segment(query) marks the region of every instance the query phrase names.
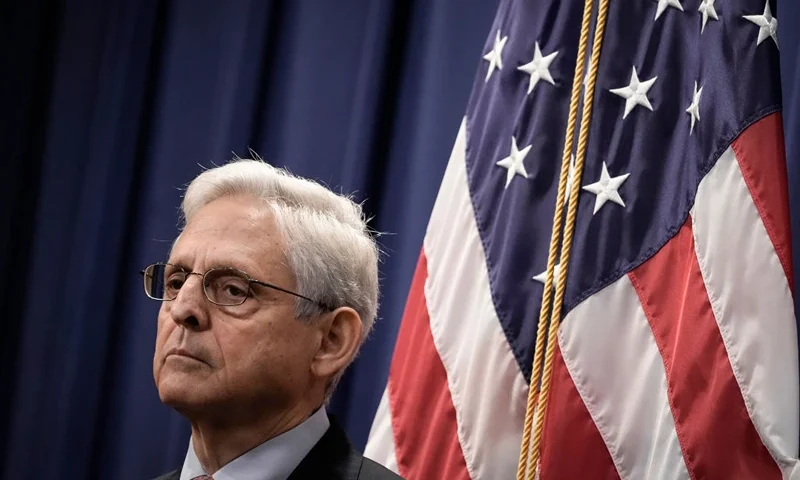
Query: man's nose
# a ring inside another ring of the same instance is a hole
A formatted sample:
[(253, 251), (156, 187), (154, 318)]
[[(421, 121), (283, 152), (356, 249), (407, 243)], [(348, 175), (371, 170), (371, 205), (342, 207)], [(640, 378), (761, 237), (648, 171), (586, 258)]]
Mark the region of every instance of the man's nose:
[(198, 330), (204, 329), (208, 327), (208, 301), (204, 293), (202, 276), (191, 274), (188, 275), (180, 289), (177, 296), (172, 302), (170, 313), (174, 322), (189, 329)]

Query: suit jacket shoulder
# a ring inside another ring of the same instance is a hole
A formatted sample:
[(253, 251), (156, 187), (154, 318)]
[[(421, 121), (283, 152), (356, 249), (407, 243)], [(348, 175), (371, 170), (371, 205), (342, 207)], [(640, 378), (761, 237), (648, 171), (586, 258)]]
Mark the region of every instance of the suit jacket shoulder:
[(328, 430), (293, 472), (287, 480), (315, 480), (321, 478), (333, 480), (403, 480), (400, 476), (372, 460), (365, 458), (353, 449), (345, 433), (337, 423), (334, 418), (330, 418), (331, 423)]
[(382, 465), (366, 457), (362, 457), (363, 461), (362, 467), (360, 473), (359, 479), (370, 480), (402, 480), (402, 477), (396, 474)]

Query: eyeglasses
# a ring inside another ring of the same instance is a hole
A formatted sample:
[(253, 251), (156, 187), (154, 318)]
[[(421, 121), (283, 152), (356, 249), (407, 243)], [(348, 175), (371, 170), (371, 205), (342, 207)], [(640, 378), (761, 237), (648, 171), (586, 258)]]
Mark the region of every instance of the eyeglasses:
[(334, 310), (329, 306), (292, 291), (264, 282), (252, 279), (243, 271), (231, 267), (213, 268), (203, 273), (193, 272), (178, 266), (166, 263), (156, 263), (148, 266), (139, 273), (143, 276), (145, 293), (151, 299), (163, 301), (175, 300), (189, 275), (196, 275), (202, 278), (203, 291), (206, 297), (211, 303), (221, 306), (237, 306), (243, 304), (251, 294), (252, 284), (256, 284), (289, 294), (313, 303), (328, 311)]

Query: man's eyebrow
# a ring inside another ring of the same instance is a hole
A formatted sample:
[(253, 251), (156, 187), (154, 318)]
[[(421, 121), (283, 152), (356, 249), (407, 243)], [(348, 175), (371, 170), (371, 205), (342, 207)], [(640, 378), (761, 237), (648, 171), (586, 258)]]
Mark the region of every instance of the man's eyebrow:
[[(205, 271), (217, 268), (229, 268), (237, 270), (244, 273), (253, 280), (269, 283), (271, 282), (258, 277), (258, 274), (254, 277), (251, 271), (253, 270), (253, 266), (251, 262), (244, 262), (237, 259), (227, 259), (229, 260), (211, 261), (207, 264)], [(187, 271), (193, 272), (194, 271), (184, 259), (179, 257), (174, 259), (172, 258), (168, 259), (165, 263), (179, 267)], [(251, 266), (248, 270), (247, 265)], [(197, 273), (205, 273), (203, 272), (194, 272)]]
[(191, 271), (193, 270), (189, 267), (188, 267), (186, 263), (179, 259), (173, 259), (171, 258), (166, 261), (166, 263), (183, 269), (187, 271)]

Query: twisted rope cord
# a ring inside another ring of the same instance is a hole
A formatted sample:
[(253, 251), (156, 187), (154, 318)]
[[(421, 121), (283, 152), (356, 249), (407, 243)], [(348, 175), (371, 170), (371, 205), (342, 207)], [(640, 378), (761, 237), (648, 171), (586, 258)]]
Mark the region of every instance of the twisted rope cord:
[[(567, 216), (560, 262), (564, 266), (560, 270), (559, 278), (556, 284), (556, 297), (549, 323), (548, 341), (542, 381), (542, 388), (539, 405), (539, 412), (533, 434), (532, 457), (532, 464), (536, 466), (540, 453), (540, 444), (544, 421), (547, 410), (552, 369), (566, 283), (566, 280), (577, 213), (578, 197), (588, 141), (588, 134), (592, 114), (593, 100), (583, 107), (575, 166), (575, 180), (573, 181)], [(593, 99), (601, 49), (608, 11), (608, 0), (600, 0), (595, 34), (590, 62), (589, 78), (586, 87), (586, 98)]]
[[(568, 176), (578, 108), (591, 20), (593, 0), (585, 0), (581, 31), (562, 162), (547, 268), (546, 278), (539, 321), (530, 386), (517, 475), (517, 480), (523, 480), (527, 474), (527, 480), (534, 480), (540, 455), (540, 446), (544, 420), (547, 409), (555, 347), (562, 308), (578, 203), (580, 185), (585, 159), (589, 127), (591, 119), (595, 85), (608, 9), (608, 0), (600, 0), (585, 96), (589, 101), (583, 107), (573, 181), (571, 187), (564, 237), (564, 246), (561, 253), (559, 277), (556, 283), (555, 302), (550, 316), (553, 277), (562, 226), (565, 193)], [(548, 338), (543, 373), (542, 366), (545, 326), (549, 322)], [(531, 446), (531, 432), (533, 428), (533, 440)], [(533, 427), (534, 415), (536, 421)]]

